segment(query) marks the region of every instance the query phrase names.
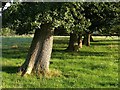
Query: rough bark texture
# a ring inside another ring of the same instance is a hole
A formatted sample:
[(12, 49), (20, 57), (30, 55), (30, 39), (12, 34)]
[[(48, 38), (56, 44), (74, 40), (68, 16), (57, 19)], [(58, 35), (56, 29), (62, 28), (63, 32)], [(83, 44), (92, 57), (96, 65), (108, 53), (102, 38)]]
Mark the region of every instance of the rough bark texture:
[(82, 48), (82, 34), (79, 34), (78, 40), (78, 44), (79, 48)]
[(87, 46), (90, 46), (90, 38), (91, 34), (88, 33), (84, 35), (83, 44)]
[(66, 50), (69, 51), (78, 51), (79, 47), (78, 49), (78, 44), (77, 40), (78, 42), (77, 35), (78, 34), (70, 33), (69, 45), (68, 46)]
[(44, 74), (48, 72), (49, 72), (49, 63), (52, 50), (53, 38), (52, 33), (53, 35), (53, 31), (51, 30), (50, 29), (50, 25), (48, 24), (43, 24), (45, 25), (41, 25), (41, 29), (35, 31), (34, 37), (31, 44), (30, 49), (27, 56), (26, 60), (23, 65), (19, 68), (19, 71), (22, 71), (22, 75), (26, 74), (30, 74), (32, 71), (33, 69), (37, 74), (40, 73)]

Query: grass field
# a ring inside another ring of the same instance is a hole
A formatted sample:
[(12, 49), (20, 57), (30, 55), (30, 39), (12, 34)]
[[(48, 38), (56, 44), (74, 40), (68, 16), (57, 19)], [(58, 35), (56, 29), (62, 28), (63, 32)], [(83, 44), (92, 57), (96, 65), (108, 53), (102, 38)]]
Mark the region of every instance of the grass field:
[(120, 43), (118, 43), (118, 39), (114, 37), (115, 38), (107, 37), (94, 37), (95, 42), (91, 42), (91, 46), (90, 47), (82, 46), (84, 47), (78, 51), (80, 52), (65, 52), (64, 50), (66, 49), (69, 37), (54, 37), (54, 42), (52, 55), (51, 60), (54, 63), (50, 64), (50, 69), (57, 72), (61, 75), (57, 75), (57, 74), (51, 77), (52, 78), (39, 77), (35, 75), (25, 76), (26, 77), (21, 77), (17, 72), (18, 67), (21, 66), (25, 59), (32, 39), (31, 37), (3, 37), (2, 40), (2, 82), (1, 87), (4, 88), (117, 88), (118, 86), (118, 45), (120, 45)]

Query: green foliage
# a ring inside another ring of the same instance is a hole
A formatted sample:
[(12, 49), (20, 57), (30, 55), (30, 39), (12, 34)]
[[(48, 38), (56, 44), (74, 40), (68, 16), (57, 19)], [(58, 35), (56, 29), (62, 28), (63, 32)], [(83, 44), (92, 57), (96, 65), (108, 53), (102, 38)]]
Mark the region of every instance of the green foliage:
[(54, 33), (54, 35), (61, 36), (65, 36), (69, 35), (69, 34), (65, 28), (63, 27), (65, 26), (60, 25), (62, 26), (58, 26), (60, 27), (55, 28)]
[[(120, 11), (120, 3), (118, 2), (85, 2), (83, 6), (85, 10), (84, 9), (85, 17), (90, 19), (91, 23), (91, 26), (89, 28), (89, 32), (98, 31), (102, 32), (100, 33), (105, 33), (105, 31), (107, 35), (108, 34), (112, 31), (110, 31), (112, 27), (116, 24), (119, 24), (119, 21), (120, 17), (119, 19), (120, 15), (119, 17), (120, 13), (119, 15)], [(104, 29), (105, 28), (107, 29)]]
[(11, 6), (10, 8), (3, 12), (3, 25), (4, 27), (9, 26), (14, 29), (19, 33), (22, 34), (22, 33), (26, 33), (39, 27), (41, 26), (39, 25), (46, 23), (50, 23), (52, 28), (59, 27), (57, 26), (63, 25), (68, 31), (69, 32), (73, 31), (77, 32), (81, 32), (86, 29), (86, 28), (90, 26), (90, 22), (88, 18), (87, 20), (84, 15), (83, 16), (81, 12), (85, 9), (82, 8), (82, 3), (73, 2), (69, 3), (47, 3), (49, 2), (45, 3), (40, 2), (38, 3), (33, 2), (31, 3), (27, 3), (23, 2), (25, 3), (18, 3)]
[(6, 36), (15, 35), (15, 31), (14, 31), (9, 28), (2, 28), (1, 30), (1, 34), (2, 36)]
[(90, 25), (91, 25), (90, 20), (85, 18), (84, 14), (81, 13), (85, 10), (84, 9), (82, 6), (83, 3), (79, 2), (74, 2), (72, 3), (66, 3), (65, 6), (64, 11), (65, 9), (65, 13), (64, 16), (65, 14), (64, 19), (64, 25), (63, 25), (67, 30), (69, 32), (80, 33), (87, 29)]
[(33, 2), (35, 3), (31, 2), (22, 2), (24, 3), (20, 3), (12, 5), (12, 6), (3, 12), (3, 26), (6, 27), (6, 26), (10, 27), (14, 29), (20, 33), (27, 33), (27, 32), (35, 29), (39, 27), (41, 26), (39, 25), (46, 23), (50, 23), (52, 28), (54, 27), (58, 27), (61, 23), (59, 20), (59, 15), (57, 15), (61, 12), (59, 11), (58, 11), (61, 6), (64, 3), (55, 3), (45, 2), (47, 3), (39, 2)]
[(35, 75), (33, 75), (22, 77), (18, 74), (16, 73), (19, 66), (21, 66), (28, 51), (29, 46), (32, 39), (31, 37), (23, 37), (17, 36), (19, 37), (2, 37), (3, 41), (2, 46), (3, 44), (2, 51), (3, 55), (2, 56), (2, 83), (1, 87), (4, 88), (118, 88), (118, 45), (120, 45), (117, 38), (116, 37), (110, 38), (112, 37), (92, 37), (98, 42), (92, 42), (90, 47), (83, 46), (83, 48), (79, 50), (81, 51), (75, 53), (71, 52), (65, 52), (64, 50), (66, 49), (69, 38), (70, 37), (54, 37), (54, 42), (52, 55), (50, 67), (50, 70), (54, 70), (62, 72), (60, 76), (52, 76), (51, 78), (39, 77)]
[[(111, 32), (111, 28), (115, 25), (118, 25), (120, 20), (120, 2), (55, 2), (57, 3), (51, 2), (24, 2), (20, 3), (15, 3), (9, 8), (3, 12), (3, 27), (9, 27), (16, 31), (16, 33), (23, 34), (21, 33), (26, 33), (26, 34), (30, 31), (37, 29), (35, 28), (40, 28), (40, 26), (41, 24), (50, 23), (52, 29), (56, 28), (59, 26), (63, 25), (66, 29), (68, 33), (72, 32), (77, 33), (82, 33), (85, 31), (91, 32), (92, 33), (94, 31), (98, 31), (102, 33), (107, 33)], [(104, 29), (105, 28), (107, 29)]]
[(119, 33), (120, 27), (120, 25), (116, 25), (112, 27), (111, 32), (112, 33), (116, 34), (120, 36), (120, 31)]

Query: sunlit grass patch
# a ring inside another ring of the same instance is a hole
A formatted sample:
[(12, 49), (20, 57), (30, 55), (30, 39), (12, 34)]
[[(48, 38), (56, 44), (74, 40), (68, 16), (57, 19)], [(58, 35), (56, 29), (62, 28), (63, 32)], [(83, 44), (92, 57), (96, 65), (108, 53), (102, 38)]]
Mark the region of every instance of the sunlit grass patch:
[(119, 43), (117, 39), (118, 38), (109, 38), (104, 37), (102, 38), (94, 37), (94, 40), (98, 42), (91, 42), (91, 46), (89, 47), (83, 45), (83, 48), (79, 49), (79, 51), (77, 52), (65, 52), (68, 43), (69, 37), (56, 37), (55, 35), (54, 39), (53, 50), (50, 62), (52, 62), (50, 65), (50, 72), (47, 77), (41, 76), (39, 76), (33, 73), (33, 74), (22, 77), (19, 73), (17, 73), (18, 68), (22, 65), (25, 60), (32, 38), (31, 37), (27, 37), (23, 36), (25, 37), (3, 37), (2, 40), (3, 40), (2, 47), (2, 79), (3, 77), (2, 83), (2, 87), (5, 88), (117, 88), (118, 86), (118, 50), (119, 52), (118, 47)]

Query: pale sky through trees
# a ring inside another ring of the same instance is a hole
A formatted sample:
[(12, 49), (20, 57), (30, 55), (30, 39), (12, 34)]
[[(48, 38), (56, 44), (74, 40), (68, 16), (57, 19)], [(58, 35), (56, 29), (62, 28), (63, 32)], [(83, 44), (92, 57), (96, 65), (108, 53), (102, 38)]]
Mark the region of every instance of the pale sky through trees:
[(0, 8), (0, 16), (2, 16), (1, 12), (2, 10), (2, 8)]
[(4, 10), (8, 8), (8, 6), (9, 8), (11, 4), (9, 2), (7, 3), (6, 4), (3, 9)]
[[(11, 6), (11, 5), (8, 1), (4, 7), (3, 6), (3, 11), (9, 7)], [(2, 16), (2, 12), (1, 14), (2, 10), (2, 6), (0, 9), (0, 16)]]

